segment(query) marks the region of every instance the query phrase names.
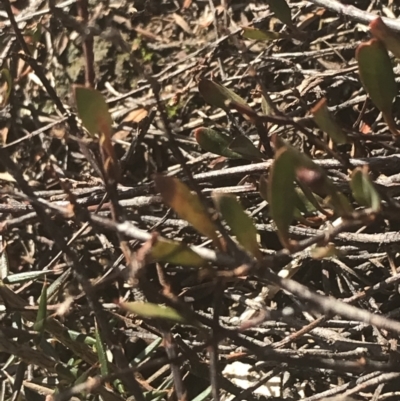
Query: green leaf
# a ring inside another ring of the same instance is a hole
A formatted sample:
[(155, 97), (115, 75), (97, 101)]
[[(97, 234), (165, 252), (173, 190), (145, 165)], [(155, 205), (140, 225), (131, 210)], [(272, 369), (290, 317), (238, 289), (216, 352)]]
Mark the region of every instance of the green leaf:
[(82, 86), (74, 85), (74, 93), (78, 114), (83, 124), (92, 136), (99, 134), (103, 134), (109, 137), (112, 135), (112, 119), (106, 102), (102, 94), (96, 90)]
[(394, 135), (398, 135), (397, 129), (393, 119), (392, 109), (393, 101), (397, 94), (397, 87), (391, 61), (384, 45), (380, 40), (372, 39), (371, 40), (360, 44), (356, 51), (356, 57), (358, 64), (360, 78), (366, 91), (377, 108), (381, 111), (387, 124)]
[(338, 144), (343, 144), (348, 142), (346, 134), (342, 130), (336, 121), (330, 113), (327, 106), (327, 102), (326, 98), (322, 98), (311, 110), (315, 121), (318, 126), (323, 132), (327, 133), (334, 142)]
[(171, 207), (181, 218), (189, 222), (197, 231), (213, 240), (216, 244), (219, 242), (216, 226), (211, 220), (200, 200), (197, 195), (192, 193), (186, 185), (174, 177), (170, 177), (157, 174), (154, 179), (156, 189), (161, 195), (165, 203)]
[(47, 316), (47, 283), (46, 280), (43, 284), (42, 290), (41, 292), (39, 304), (38, 311), (35, 322), (33, 326), (34, 330), (39, 332), (39, 336), (42, 337), (43, 334), (45, 329), (45, 324)]
[(229, 149), (229, 146), (233, 139), (227, 135), (221, 133), (212, 129), (204, 128), (197, 128), (194, 132), (195, 139), (203, 150), (222, 156), (233, 159), (241, 159), (243, 158), (240, 154)]
[(212, 195), (215, 204), (224, 219), (231, 229), (233, 234), (245, 250), (261, 261), (262, 256), (257, 239), (257, 230), (250, 216), (245, 212), (235, 196), (234, 195), (219, 193), (215, 193)]
[(118, 305), (123, 309), (144, 318), (154, 318), (168, 320), (177, 323), (189, 324), (193, 324), (193, 322), (188, 322), (186, 318), (183, 316), (176, 310), (172, 308), (165, 306), (158, 305), (153, 303), (137, 302), (123, 302)]
[(384, 22), (380, 16), (370, 22), (369, 27), (372, 34), (375, 38), (383, 42), (385, 46), (388, 50), (392, 52), (395, 57), (400, 58), (400, 37), (387, 26)]
[(260, 161), (266, 158), (264, 154), (260, 151), (256, 147), (251, 140), (247, 137), (243, 135), (238, 135), (230, 142), (229, 148), (233, 151), (239, 154), (244, 158), (253, 161)]
[(287, 25), (291, 25), (292, 24), (291, 11), (286, 1), (284, 0), (267, 0), (270, 9), (281, 22)]
[(275, 159), (270, 171), (268, 187), (268, 198), (271, 216), (277, 227), (279, 239), (286, 248), (291, 249), (293, 245), (289, 238), (289, 227), (293, 219), (295, 206), (295, 161), (287, 148), (280, 148), (275, 155)]
[(200, 267), (204, 266), (207, 262), (202, 258), (198, 254), (192, 250), (186, 245), (180, 242), (166, 239), (158, 237), (156, 243), (152, 247), (150, 253), (150, 257), (156, 261), (171, 263), (176, 265)]
[(13, 86), (13, 82), (10, 71), (5, 68), (0, 71), (0, 77), (2, 85), (4, 84), (7, 86), (1, 102), (0, 103), (3, 108), (8, 102), (11, 92)]
[(238, 95), (231, 90), (213, 81), (206, 79), (202, 79), (199, 83), (198, 88), (199, 92), (207, 103), (213, 106), (221, 108), (226, 110), (226, 102), (234, 101), (240, 104), (247, 105), (246, 101)]
[(142, 362), (154, 353), (155, 350), (162, 344), (163, 340), (161, 337), (157, 338), (142, 351), (129, 363), (132, 365), (137, 365)]
[(103, 168), (105, 176), (109, 182), (118, 182), (120, 179), (120, 173), (119, 162), (116, 156), (112, 142), (112, 119), (108, 109), (107, 103), (102, 95), (99, 91), (89, 88), (75, 85), (74, 88), (75, 99), (79, 116), (82, 120), (83, 124), (92, 136), (99, 134), (99, 142), (103, 164)]
[(274, 115), (275, 115), (275, 111), (269, 104), (264, 95), (262, 97), (261, 107), (263, 115), (269, 116)]
[(273, 40), (280, 39), (285, 36), (280, 33), (271, 31), (267, 31), (251, 27), (245, 27), (244, 26), (242, 36), (248, 39), (264, 41), (269, 41)]
[(282, 139), (275, 134), (274, 139), (276, 149), (284, 148), (288, 150), (293, 160), (295, 167), (295, 176), (300, 185), (305, 185), (311, 189), (311, 191), (324, 198), (326, 203), (330, 204), (331, 206), (337, 214), (343, 217), (349, 216), (353, 210), (350, 203), (347, 199), (335, 186), (331, 181), (323, 168), (317, 165), (305, 154), (300, 152), (296, 149), (288, 144)]
[(379, 212), (381, 208), (381, 200), (379, 195), (369, 177), (368, 172), (368, 166), (356, 168), (353, 172), (350, 184), (354, 198), (361, 205), (370, 208), (375, 212)]
[(103, 376), (107, 375), (109, 372), (107, 353), (104, 345), (96, 320), (95, 329), (96, 349), (100, 365), (100, 371)]

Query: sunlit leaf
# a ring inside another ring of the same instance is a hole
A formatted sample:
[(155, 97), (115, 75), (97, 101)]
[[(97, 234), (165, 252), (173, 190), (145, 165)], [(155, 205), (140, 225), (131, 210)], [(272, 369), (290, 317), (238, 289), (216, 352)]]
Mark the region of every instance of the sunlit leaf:
[(13, 84), (13, 82), (10, 71), (8, 69), (4, 68), (0, 71), (1, 86), (2, 84), (4, 91), (0, 104), (3, 108), (8, 102), (9, 96), (10, 96)]
[(377, 108), (382, 112), (383, 116), (391, 131), (395, 135), (399, 134), (393, 119), (392, 109), (393, 101), (397, 94), (397, 87), (391, 61), (384, 45), (380, 40), (372, 39), (371, 40), (360, 44), (356, 51), (356, 57), (358, 64), (360, 78), (366, 91)]
[(81, 86), (75, 85), (74, 90), (75, 100), (77, 108), (78, 114), (83, 124), (92, 136), (94, 136), (101, 133), (106, 135), (111, 136), (112, 130), (112, 119), (106, 102), (102, 94), (97, 90)]
[(271, 115), (275, 115), (275, 111), (274, 110), (270, 105), (264, 96), (262, 96), (261, 107), (263, 115), (269, 116)]
[(231, 229), (233, 234), (241, 245), (257, 259), (261, 260), (262, 256), (257, 239), (257, 230), (250, 216), (245, 212), (235, 196), (234, 195), (219, 193), (213, 193), (213, 199), (215, 204), (220, 213)]
[(291, 11), (286, 1), (287, 0), (267, 0), (270, 9), (281, 22), (287, 25), (291, 25), (292, 22)]
[(123, 309), (144, 318), (156, 318), (163, 319), (178, 323), (189, 324), (193, 324), (193, 322), (190, 322), (176, 310), (172, 308), (165, 306), (158, 305), (153, 303), (137, 302), (123, 302), (118, 305)]
[(43, 334), (45, 329), (45, 325), (47, 314), (47, 282), (45, 281), (43, 285), (40, 297), (39, 305), (35, 323), (34, 322), (33, 328), (34, 330), (39, 332), (40, 338)]
[(350, 184), (354, 198), (360, 205), (365, 206), (371, 208), (374, 212), (378, 212), (381, 207), (381, 200), (379, 195), (371, 181), (368, 174), (368, 170), (367, 166), (356, 168), (353, 172)]
[(104, 171), (107, 178), (115, 181), (119, 181), (120, 170), (119, 169), (119, 163), (116, 157), (113, 145), (111, 140), (112, 136), (112, 119), (106, 102), (102, 94), (98, 91), (94, 89), (76, 85), (74, 87), (75, 99), (79, 116), (82, 120), (83, 124), (92, 136), (99, 134), (100, 139), (99, 143), (102, 155)]
[(244, 158), (253, 161), (258, 161), (262, 160), (266, 158), (261, 151), (260, 152), (257, 148), (249, 138), (243, 135), (238, 135), (230, 142), (229, 148), (233, 151), (239, 154)]
[(271, 31), (267, 31), (251, 27), (245, 27), (243, 28), (243, 32), (242, 34), (245, 38), (254, 40), (267, 41), (279, 39), (285, 36), (280, 33)]
[(222, 156), (233, 159), (241, 159), (243, 158), (240, 154), (229, 149), (229, 146), (233, 139), (227, 135), (221, 133), (212, 129), (206, 128), (197, 128), (194, 132), (195, 139), (203, 150)]
[(282, 139), (276, 135), (272, 138), (274, 139), (275, 147), (278, 150), (282, 148), (287, 149), (293, 160), (295, 167), (295, 176), (300, 185), (304, 185), (310, 188), (310, 190), (323, 198), (326, 203), (330, 205), (339, 216), (348, 216), (353, 210), (350, 203), (347, 199), (334, 185), (327, 175), (324, 169), (315, 163), (305, 154), (299, 151), (287, 143)]
[(100, 365), (100, 370), (102, 375), (104, 376), (108, 374), (109, 372), (107, 353), (98, 327), (97, 323), (97, 321), (95, 325), (95, 329), (96, 349)]
[(325, 258), (338, 257), (343, 256), (343, 254), (340, 250), (336, 248), (334, 244), (328, 244), (328, 245), (321, 247), (313, 247), (310, 252), (310, 256), (314, 259), (320, 260)]
[(195, 252), (191, 250), (188, 246), (180, 242), (176, 241), (169, 240), (162, 238), (158, 238), (156, 242), (152, 247), (150, 252), (150, 256), (152, 260), (176, 264), (174, 265), (191, 266), (200, 267), (205, 265), (206, 261), (202, 258)]
[(400, 37), (387, 26), (384, 22), (380, 16), (370, 22), (369, 27), (372, 34), (376, 39), (378, 39), (384, 43), (385, 47), (395, 55), (395, 57), (400, 58)]
[(218, 107), (224, 109), (226, 108), (226, 102), (233, 101), (246, 105), (246, 101), (238, 95), (231, 90), (213, 81), (206, 79), (202, 79), (199, 83), (198, 88), (199, 92), (207, 103), (213, 106)]
[(270, 171), (268, 187), (268, 197), (270, 209), (270, 213), (277, 227), (279, 238), (283, 246), (289, 249), (293, 246), (289, 238), (289, 226), (293, 219), (295, 206), (295, 162), (291, 153), (285, 148), (280, 148), (275, 155), (275, 159)]
[(183, 219), (189, 222), (198, 231), (202, 234), (210, 238), (218, 244), (218, 237), (216, 227), (210, 218), (197, 195), (192, 193), (187, 186), (174, 177), (169, 177), (160, 175), (156, 175), (154, 179), (155, 185), (157, 190), (161, 195), (164, 201)]
[(327, 133), (334, 142), (338, 144), (343, 144), (348, 142), (347, 137), (329, 111), (327, 106), (327, 102), (326, 98), (322, 98), (311, 110), (315, 121), (318, 126), (323, 132)]

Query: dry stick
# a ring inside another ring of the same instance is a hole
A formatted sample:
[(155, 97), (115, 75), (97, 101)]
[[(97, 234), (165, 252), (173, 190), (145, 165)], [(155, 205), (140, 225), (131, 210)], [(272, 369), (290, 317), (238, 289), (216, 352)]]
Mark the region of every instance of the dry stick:
[[(73, 249), (68, 247), (65, 241), (62, 233), (46, 212), (45, 208), (40, 205), (40, 203), (34, 202), (33, 206), (42, 223), (59, 248), (66, 255), (67, 263), (72, 269), (86, 296), (89, 305), (95, 315), (104, 339), (112, 353), (119, 368), (126, 368), (128, 363), (123, 354), (121, 349), (112, 342), (112, 334), (109, 328), (106, 316), (90, 282), (87, 278), (82, 270), (78, 257)], [(32, 200), (37, 200), (32, 189), (23, 177), (21, 172), (13, 161), (11, 160), (6, 151), (0, 148), (0, 161), (13, 176), (23, 192)], [(127, 389), (140, 401), (144, 401), (144, 397), (139, 385), (134, 377), (132, 375), (123, 377), (123, 382)]]
[[(221, 170), (211, 171), (204, 173), (200, 173), (193, 176), (196, 181), (201, 182), (217, 179), (223, 179), (244, 174), (259, 173), (267, 172), (265, 171), (272, 166), (273, 160), (266, 160), (268, 161), (243, 166), (233, 167)], [(400, 170), (400, 155), (392, 155), (390, 156), (384, 156), (365, 158), (356, 158), (348, 160), (354, 167), (368, 165), (372, 168), (392, 173)], [(326, 159), (324, 160), (314, 160), (312, 161), (323, 168), (334, 169), (342, 167), (341, 163), (334, 159)]]
[[(340, 301), (321, 296), (293, 280), (282, 278), (268, 268), (274, 258), (270, 257), (265, 259), (264, 265), (262, 269), (257, 275), (293, 294), (302, 300), (310, 302), (315, 309), (325, 314), (336, 314), (349, 319), (362, 322), (400, 334), (400, 323), (382, 316), (376, 315), (371, 313), (346, 304)], [(112, 230), (116, 230), (128, 236), (133, 234), (135, 238), (139, 234), (142, 239), (145, 233), (146, 239), (150, 238), (150, 234), (142, 232), (130, 224), (126, 222), (116, 225), (97, 216), (92, 216), (92, 222), (102, 225)], [(236, 262), (227, 255), (219, 254), (212, 251), (207, 250), (207, 256), (213, 256), (213, 258), (226, 261), (231, 260), (233, 265)], [(205, 252), (206, 250), (201, 248), (195, 251)], [(257, 266), (253, 265), (254, 272), (257, 272)]]
[(220, 323), (219, 325), (220, 311), (223, 299), (223, 284), (221, 280), (218, 280), (216, 284), (215, 289), (213, 303), (213, 315), (212, 322), (213, 326), (210, 341), (209, 339), (210, 344), (208, 348), (210, 357), (210, 367), (209, 371), (213, 400), (219, 401), (219, 389), (220, 387), (218, 377), (219, 370), (218, 369), (218, 358), (219, 354), (218, 349), (218, 342)]
[[(359, 22), (368, 25), (370, 22), (379, 16), (359, 9), (351, 5), (345, 5), (340, 2), (336, 0), (307, 0), (310, 2), (327, 9), (335, 12), (345, 17)], [(400, 21), (390, 18), (382, 17), (385, 24), (395, 32), (400, 33)]]
[(325, 397), (329, 397), (340, 393), (344, 391), (348, 388), (354, 384), (359, 384), (364, 383), (364, 382), (377, 377), (381, 375), (381, 373), (379, 372), (373, 372), (375, 373), (370, 373), (363, 376), (359, 378), (355, 381), (355, 383), (351, 381), (345, 384), (337, 386), (333, 388), (306, 398), (302, 401), (315, 401), (323, 399), (325, 400)]
[[(93, 47), (93, 35), (88, 35), (84, 38), (82, 44), (85, 61), (85, 82), (86, 86), (94, 88), (95, 84), (94, 56)], [(88, 7), (88, 0), (77, 0), (78, 14), (81, 19), (81, 22), (86, 26), (88, 22), (89, 18)]]
[(344, 303), (344, 302), (322, 296), (312, 291), (307, 287), (293, 280), (281, 278), (278, 275), (268, 268), (262, 268), (258, 276), (265, 279), (274, 284), (291, 293), (303, 301), (308, 302), (316, 310), (326, 315), (338, 315), (350, 319), (359, 321), (369, 325), (373, 325), (379, 328), (388, 330), (398, 334), (400, 333), (400, 322), (395, 321), (369, 312)]
[[(322, 296), (310, 290), (305, 286), (293, 280), (282, 278), (268, 268), (274, 261), (275, 257), (271, 256), (264, 258), (261, 267), (255, 264), (248, 267), (248, 272), (252, 272), (260, 278), (265, 279), (298, 297), (302, 300), (310, 303), (315, 309), (325, 314), (336, 314), (351, 320), (355, 320), (400, 334), (400, 323), (395, 321), (346, 304), (341, 301)], [(103, 227), (123, 235), (143, 241), (147, 241), (151, 238), (151, 234), (137, 228), (128, 222), (119, 223), (96, 216), (91, 216), (90, 219), (93, 224)], [(228, 255), (203, 248), (190, 247), (201, 256), (216, 263), (225, 263), (232, 266), (237, 266), (237, 261)], [(33, 192), (20, 175), (17, 183), (21, 181), (28, 188), (28, 192), (24, 191), (35, 205), (41, 205), (37, 209), (41, 212), (45, 206), (59, 213), (63, 214), (67, 213), (64, 209), (55, 207), (51, 204), (35, 197)], [(6, 161), (11, 164), (11, 167), (15, 167), (14, 163), (10, 160), (3, 150), (0, 149), (0, 160)], [(317, 242), (326, 237), (326, 232), (324, 235), (315, 242)], [(330, 233), (337, 233), (338, 228), (336, 228)], [(7, 160), (3, 159), (7, 156)]]

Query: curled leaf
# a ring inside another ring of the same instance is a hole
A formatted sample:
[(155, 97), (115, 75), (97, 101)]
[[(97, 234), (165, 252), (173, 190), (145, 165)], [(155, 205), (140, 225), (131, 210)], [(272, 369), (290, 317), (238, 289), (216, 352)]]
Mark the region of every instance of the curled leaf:
[(327, 106), (327, 102), (326, 98), (323, 98), (311, 109), (314, 119), (319, 128), (324, 132), (328, 134), (333, 141), (338, 144), (343, 144), (348, 142), (347, 137), (329, 111)]
[(371, 32), (374, 37), (384, 43), (385, 47), (394, 54), (395, 57), (400, 58), (400, 37), (387, 26), (384, 22), (380, 16), (370, 22), (369, 27)]
[(154, 179), (155, 185), (157, 190), (161, 195), (164, 201), (183, 219), (189, 222), (198, 231), (202, 234), (210, 238), (215, 242), (218, 243), (218, 237), (215, 224), (211, 220), (209, 216), (197, 195), (193, 194), (186, 185), (174, 177), (169, 177), (161, 175), (156, 175)]
[(257, 239), (257, 230), (250, 216), (245, 212), (235, 196), (233, 195), (221, 193), (213, 193), (213, 200), (218, 210), (231, 229), (240, 244), (257, 259), (261, 260), (262, 256)]

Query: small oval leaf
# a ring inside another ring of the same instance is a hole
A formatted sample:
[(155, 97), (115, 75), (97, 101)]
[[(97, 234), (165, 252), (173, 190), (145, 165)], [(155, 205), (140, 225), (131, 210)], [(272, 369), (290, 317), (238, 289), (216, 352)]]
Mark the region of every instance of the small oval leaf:
[(380, 197), (378, 193), (374, 187), (369, 177), (368, 172), (368, 166), (356, 168), (353, 172), (350, 184), (354, 198), (360, 205), (371, 208), (375, 212), (379, 212), (381, 207), (381, 201)]
[(102, 94), (96, 90), (82, 86), (74, 85), (74, 93), (78, 114), (83, 124), (92, 136), (103, 133), (103, 134), (111, 138), (112, 130), (112, 119), (106, 102)]
[(206, 79), (202, 79), (199, 83), (198, 88), (199, 92), (207, 103), (213, 106), (218, 107), (224, 109), (226, 108), (226, 102), (234, 101), (240, 104), (247, 105), (246, 101), (238, 95), (231, 90), (213, 81)]
[(190, 322), (176, 310), (172, 308), (165, 306), (158, 305), (153, 303), (137, 302), (123, 302), (118, 305), (123, 309), (144, 318), (157, 318), (172, 321), (172, 322), (196, 325), (196, 322)]
[(186, 185), (174, 177), (169, 177), (157, 174), (154, 179), (155, 185), (157, 190), (161, 195), (164, 201), (183, 219), (189, 222), (198, 231), (202, 234), (210, 238), (215, 242), (218, 243), (218, 237), (216, 227), (210, 218), (197, 195), (193, 194)]
[(202, 258), (195, 252), (186, 245), (180, 242), (176, 241), (169, 240), (159, 237), (156, 242), (152, 247), (150, 252), (150, 256), (153, 260), (158, 261), (170, 263), (177, 265), (201, 267), (205, 265), (206, 261)]
[(194, 132), (195, 139), (203, 150), (222, 156), (232, 159), (242, 159), (243, 157), (238, 153), (228, 148), (231, 142), (232, 142), (232, 138), (227, 135), (221, 133), (212, 129), (206, 128), (197, 128)]
[(327, 102), (326, 98), (323, 98), (311, 109), (314, 119), (319, 128), (324, 132), (328, 134), (331, 139), (337, 144), (343, 144), (348, 142), (347, 137), (329, 111), (327, 106)]
[(253, 161), (260, 161), (266, 158), (261, 151), (259, 151), (250, 139), (243, 135), (238, 135), (230, 142), (229, 148), (233, 151), (241, 155), (245, 159)]
[(287, 3), (286, 0), (267, 0), (270, 9), (281, 22), (287, 25), (291, 25), (292, 23), (291, 11), (290, 8)]
[(360, 44), (356, 51), (356, 57), (358, 64), (360, 78), (366, 91), (375, 105), (382, 113), (392, 133), (396, 135), (398, 134), (392, 115), (392, 107), (393, 101), (397, 94), (397, 87), (391, 61), (384, 45), (380, 40), (372, 39), (371, 40)]
[(270, 214), (277, 227), (279, 239), (284, 247), (291, 249), (293, 244), (289, 238), (289, 227), (294, 217), (295, 203), (295, 163), (291, 153), (285, 148), (280, 148), (275, 155), (275, 159), (270, 171), (268, 187), (268, 199), (270, 207)]
[(280, 33), (271, 31), (267, 31), (251, 27), (245, 27), (244, 26), (242, 36), (248, 39), (264, 41), (269, 41), (283, 38), (285, 36)]
[(231, 229), (233, 234), (241, 245), (256, 258), (260, 260), (262, 259), (262, 255), (260, 251), (257, 239), (257, 230), (250, 216), (245, 212), (235, 196), (230, 194), (214, 193), (213, 198), (215, 204), (218, 210)]

